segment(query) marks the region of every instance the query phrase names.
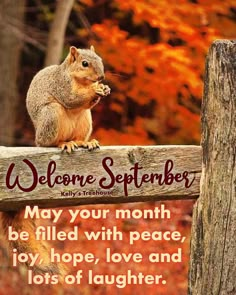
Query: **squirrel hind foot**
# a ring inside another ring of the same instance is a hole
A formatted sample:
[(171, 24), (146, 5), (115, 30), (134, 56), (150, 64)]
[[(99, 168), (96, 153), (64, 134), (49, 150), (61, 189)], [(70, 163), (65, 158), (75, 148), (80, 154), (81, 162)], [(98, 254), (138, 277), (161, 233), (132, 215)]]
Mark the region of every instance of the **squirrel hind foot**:
[(100, 144), (99, 143), (96, 139), (92, 139), (91, 141), (75, 141), (75, 142), (79, 148), (80, 147), (85, 148), (91, 151), (92, 150), (99, 148), (100, 148)]
[(91, 141), (84, 141), (80, 140), (76, 141), (62, 142), (61, 141), (58, 145), (59, 148), (61, 148), (62, 152), (65, 151), (69, 154), (70, 154), (74, 151), (79, 147), (85, 148), (89, 150), (90, 151), (95, 149), (100, 148), (100, 144), (99, 143), (96, 139), (92, 139)]
[(77, 148), (78, 148), (78, 146), (75, 141), (71, 141), (67, 142), (60, 142), (58, 145), (59, 148), (61, 148), (62, 152), (65, 151), (69, 154)]

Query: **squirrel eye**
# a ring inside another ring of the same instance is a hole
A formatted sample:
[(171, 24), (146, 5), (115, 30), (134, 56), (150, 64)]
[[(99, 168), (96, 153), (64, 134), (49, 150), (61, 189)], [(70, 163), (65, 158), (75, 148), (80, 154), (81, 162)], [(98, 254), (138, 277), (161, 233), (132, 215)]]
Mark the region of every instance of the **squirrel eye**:
[(88, 67), (89, 65), (89, 63), (85, 60), (82, 61), (82, 66), (84, 67)]

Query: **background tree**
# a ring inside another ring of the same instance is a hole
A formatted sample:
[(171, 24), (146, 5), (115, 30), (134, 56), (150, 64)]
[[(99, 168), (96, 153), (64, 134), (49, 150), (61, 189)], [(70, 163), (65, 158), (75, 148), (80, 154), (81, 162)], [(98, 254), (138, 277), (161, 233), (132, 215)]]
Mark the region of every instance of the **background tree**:
[(70, 14), (71, 10), (73, 6), (74, 0), (61, 0), (57, 2), (57, 5), (55, 13), (54, 18), (51, 25), (49, 34), (48, 39), (45, 62), (45, 66), (48, 66), (54, 64), (59, 64), (59, 63), (61, 59), (63, 50), (64, 42), (64, 37)]
[(19, 66), (20, 54), (22, 46), (22, 33), (25, 0), (19, 0), (16, 5), (15, 1), (3, 0), (0, 3), (0, 75), (0, 84), (1, 82), (0, 91), (1, 110), (0, 123), (0, 145), (12, 145), (15, 139), (15, 127), (18, 103), (19, 99), (18, 92), (18, 86), (17, 82), (20, 75)]

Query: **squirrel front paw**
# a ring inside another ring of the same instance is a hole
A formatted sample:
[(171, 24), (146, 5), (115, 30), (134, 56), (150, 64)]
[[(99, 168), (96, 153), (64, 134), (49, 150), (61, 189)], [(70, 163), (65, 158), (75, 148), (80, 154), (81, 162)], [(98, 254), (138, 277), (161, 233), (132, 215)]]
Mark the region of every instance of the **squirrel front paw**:
[(95, 93), (100, 96), (106, 96), (110, 94), (111, 90), (109, 86), (107, 85), (105, 85), (101, 83), (96, 82), (95, 84), (94, 82), (94, 85)]

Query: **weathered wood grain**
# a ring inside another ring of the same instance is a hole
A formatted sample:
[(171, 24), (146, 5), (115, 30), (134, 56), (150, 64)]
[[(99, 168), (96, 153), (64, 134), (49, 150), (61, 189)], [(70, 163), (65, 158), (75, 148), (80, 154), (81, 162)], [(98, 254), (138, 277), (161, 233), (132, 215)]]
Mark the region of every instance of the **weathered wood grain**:
[[(19, 147), (15, 148), (11, 147), (0, 147), (0, 210), (5, 211), (18, 209), (27, 205), (38, 205), (42, 208), (50, 207), (71, 206), (82, 204), (105, 203), (136, 202), (159, 200), (186, 199), (196, 198), (199, 194), (199, 183), (201, 172), (201, 148), (198, 146), (118, 146), (116, 147), (102, 147), (101, 149), (90, 152), (86, 150), (79, 150), (70, 155), (63, 153), (58, 149), (54, 148)], [(98, 180), (105, 176), (109, 180), (108, 174), (102, 166), (102, 160), (107, 157), (111, 157), (114, 162), (112, 168), (113, 174), (133, 173), (131, 169), (137, 161), (142, 168), (139, 172), (139, 178), (145, 173), (163, 173), (165, 162), (170, 159), (174, 162), (173, 173), (182, 173), (187, 170), (190, 179), (196, 178), (190, 188), (185, 188), (184, 182), (175, 182), (171, 185), (165, 185), (161, 186), (157, 184), (145, 183), (140, 188), (136, 188), (133, 183), (128, 185), (128, 196), (124, 196), (124, 188), (122, 183), (116, 184), (112, 189), (106, 190), (100, 188), (98, 184)], [(11, 163), (15, 163), (15, 167), (11, 179), (13, 181), (18, 173), (21, 184), (28, 188), (32, 182), (32, 172), (22, 160), (27, 159), (31, 161), (37, 169), (39, 175), (45, 175), (50, 161), (55, 160), (57, 167), (54, 175), (70, 174), (93, 175), (96, 179), (95, 183), (81, 187), (78, 185), (68, 185), (70, 186), (56, 185), (51, 189), (46, 185), (39, 185), (31, 192), (24, 192), (16, 188), (9, 190), (6, 186), (6, 174)], [(112, 193), (109, 195), (89, 195), (90, 194), (103, 191)], [(75, 197), (71, 196), (72, 192), (78, 192)], [(83, 195), (85, 190), (87, 195)], [(68, 192), (68, 196), (64, 195)]]
[(200, 193), (200, 196), (196, 203), (194, 210), (191, 245), (191, 251), (189, 281), (189, 294), (198, 295), (236, 295), (236, 41), (228, 41), (216, 41), (211, 47), (207, 59), (206, 68), (205, 85), (202, 114), (202, 130), (203, 164)]

